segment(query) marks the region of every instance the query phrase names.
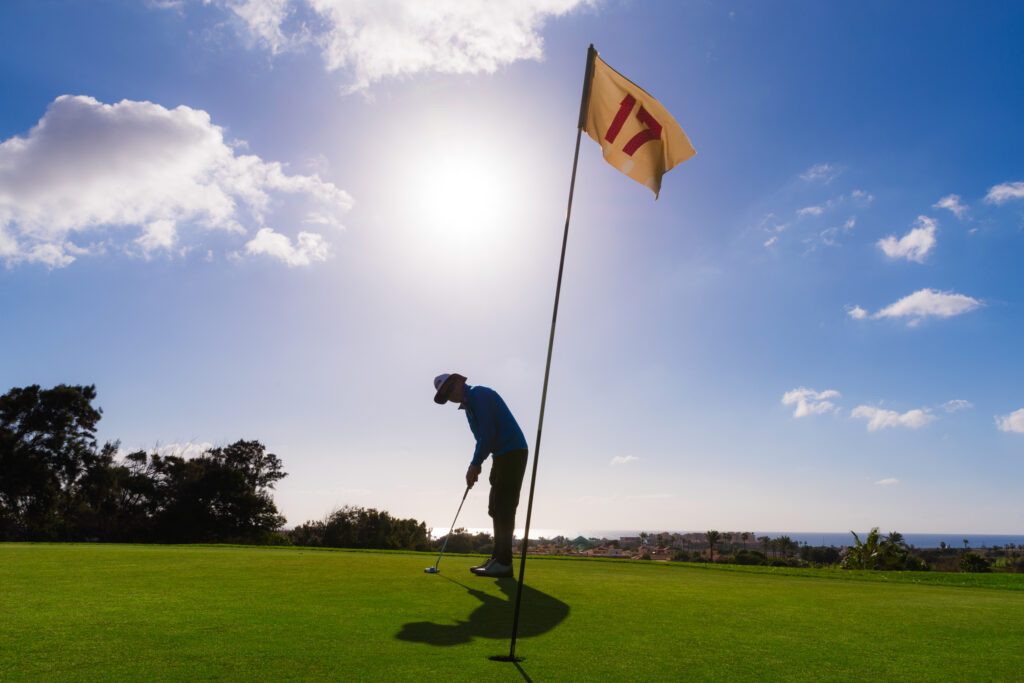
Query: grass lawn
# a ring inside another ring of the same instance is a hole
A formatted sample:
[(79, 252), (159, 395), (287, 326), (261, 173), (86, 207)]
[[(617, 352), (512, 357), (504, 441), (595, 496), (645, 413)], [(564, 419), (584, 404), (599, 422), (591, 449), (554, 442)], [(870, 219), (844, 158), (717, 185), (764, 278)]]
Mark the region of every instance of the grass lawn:
[(1024, 680), (1024, 593), (1019, 580), (991, 579), (983, 587), (886, 580), (848, 580), (852, 573), (737, 571), (683, 564), (539, 559), (528, 564), (518, 653), (526, 658), (521, 669), (487, 660), (488, 655), (507, 654), (514, 581), (473, 578), (466, 569), (479, 559), (454, 555), (441, 560), (441, 575), (424, 574), (434, 555), (297, 549), (177, 546), (0, 544), (0, 680), (275, 680), (288, 679), (505, 681), (721, 679), (828, 680)]

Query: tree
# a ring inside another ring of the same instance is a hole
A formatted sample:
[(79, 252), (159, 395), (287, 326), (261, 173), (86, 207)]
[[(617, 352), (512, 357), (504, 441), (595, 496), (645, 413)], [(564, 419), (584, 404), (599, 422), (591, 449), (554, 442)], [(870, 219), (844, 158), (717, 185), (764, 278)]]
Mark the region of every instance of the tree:
[(991, 572), (991, 561), (981, 555), (971, 552), (966, 552), (960, 556), (959, 565), (961, 571), (975, 573)]
[(876, 526), (868, 534), (863, 542), (855, 532), (851, 531), (855, 541), (855, 545), (849, 548), (842, 564), (843, 568), (854, 569), (878, 569), (881, 553), (879, 538), (879, 531)]
[(766, 558), (764, 554), (758, 550), (742, 549), (734, 556), (733, 561), (735, 564), (746, 565), (758, 565), (765, 564)]
[(747, 543), (750, 536), (750, 532), (742, 532), (741, 537), (744, 545), (745, 547)]
[(790, 557), (798, 546), (799, 545), (788, 536), (784, 535), (775, 539), (780, 551), (784, 557)]
[(41, 389), (39, 385), (12, 389), (0, 398), (0, 538), (11, 540), (63, 540), (69, 535), (65, 517), (72, 504), (76, 488), (85, 474), (100, 464), (94, 430), (102, 412), (91, 405), (96, 396), (95, 386), (70, 386), (61, 384), (51, 389)]
[(918, 570), (927, 568), (923, 562), (911, 553), (904, 540), (903, 535), (897, 532), (891, 532), (884, 539), (880, 536), (878, 528), (874, 527), (862, 542), (856, 533), (852, 532), (855, 540), (855, 546), (847, 550), (847, 554), (841, 566), (848, 569), (893, 570)]
[(223, 448), (215, 448), (190, 461), (178, 456), (151, 455), (147, 469), (155, 482), (150, 503), (155, 533), (161, 540), (175, 542), (258, 542), (284, 523), (269, 493), (275, 482), (285, 476), (280, 459), (257, 441), (240, 441)]
[[(294, 545), (357, 548), (427, 550), (432, 547), (425, 524), (413, 519), (396, 519), (387, 512), (351, 506), (345, 506), (333, 511), (323, 521), (308, 521), (287, 534)], [(469, 534), (463, 527), (453, 531), (446, 552), (472, 552), (492, 541), (490, 536), (486, 534)]]
[(764, 552), (767, 557), (771, 546), (771, 538), (768, 536), (762, 536), (757, 539), (761, 544), (764, 549)]
[(715, 545), (718, 541), (721, 535), (717, 530), (710, 530), (704, 533), (709, 546), (710, 556), (710, 561), (714, 562), (714, 553)]

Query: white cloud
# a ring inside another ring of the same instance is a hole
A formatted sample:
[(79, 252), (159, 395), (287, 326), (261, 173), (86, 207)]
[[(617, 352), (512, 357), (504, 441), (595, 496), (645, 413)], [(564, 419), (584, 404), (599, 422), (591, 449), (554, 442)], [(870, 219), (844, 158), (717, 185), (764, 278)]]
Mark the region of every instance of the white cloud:
[(912, 429), (917, 429), (926, 425), (936, 419), (927, 408), (921, 409), (914, 409), (901, 414), (896, 411), (887, 410), (877, 407), (865, 405), (861, 405), (851, 411), (851, 417), (868, 419), (867, 430), (874, 431), (890, 427), (906, 427)]
[(986, 202), (1000, 205), (1011, 200), (1024, 198), (1024, 181), (1004, 183), (991, 187), (985, 198)]
[(254, 155), (237, 155), (205, 111), (180, 106), (169, 110), (155, 103), (124, 100), (115, 104), (104, 104), (91, 97), (62, 95), (51, 103), (42, 119), (24, 136), (0, 141), (0, 255), (9, 265), (22, 261), (45, 263), (53, 268), (69, 265), (79, 254), (104, 252), (108, 249), (147, 256), (180, 247), (183, 227), (200, 234), (211, 229), (244, 234), (248, 225), (260, 226), (280, 194), (292, 194), (316, 203), (325, 215), (338, 215), (352, 206), (349, 194), (314, 175), (287, 175), (281, 163), (267, 162)]
[(931, 289), (922, 289), (907, 296), (877, 312), (871, 317), (876, 318), (910, 318), (909, 324), (913, 326), (918, 324), (923, 319), (930, 316), (946, 318), (970, 312), (984, 305), (981, 301), (968, 296), (951, 292), (941, 292)]
[(147, 257), (155, 251), (172, 249), (177, 239), (175, 221), (163, 219), (153, 221), (144, 226), (144, 234), (138, 237), (135, 241)]
[(955, 214), (958, 219), (962, 219), (968, 208), (967, 206), (960, 203), (961, 197), (955, 194), (951, 194), (940, 199), (937, 203), (933, 205), (933, 208), (942, 208), (947, 209)]
[(780, 233), (787, 229), (790, 226), (790, 222), (780, 223), (774, 213), (768, 213), (763, 217), (758, 225), (759, 229), (769, 233)]
[(854, 319), (860, 320), (865, 318), (868, 316), (868, 312), (864, 309), (857, 305), (851, 307), (847, 307), (847, 312), (850, 317)]
[(198, 457), (207, 452), (213, 448), (213, 444), (207, 442), (197, 443), (187, 442), (183, 444), (177, 443), (159, 446), (147, 452), (152, 455), (159, 455), (164, 457), (171, 456), (181, 457), (187, 459)]
[(821, 163), (813, 166), (799, 176), (805, 181), (821, 181), (826, 184), (830, 182), (839, 175), (840, 171), (828, 163)]
[(287, 236), (277, 233), (270, 228), (264, 227), (259, 230), (256, 237), (245, 245), (246, 254), (264, 254), (280, 260), (290, 266), (307, 266), (316, 261), (324, 261), (330, 256), (330, 248), (321, 235), (307, 232), (299, 232), (295, 246)]
[(956, 412), (960, 410), (968, 409), (973, 407), (973, 404), (966, 400), (960, 399), (954, 399), (942, 404), (940, 408), (944, 410), (948, 413)]
[[(582, 6), (594, 6), (594, 0), (522, 0), (514, 2), (495, 2), (489, 0), (288, 0), (216, 0), (217, 4), (229, 8), (244, 22), (257, 41), (273, 53), (309, 45), (320, 49), (327, 71), (345, 70), (349, 78), (347, 91), (359, 91), (387, 78), (404, 77), (427, 72), (454, 74), (494, 73), (499, 67), (524, 59), (540, 60), (543, 54), (543, 41), (539, 33), (545, 22)], [(294, 15), (308, 16), (309, 21), (291, 21)]]
[(890, 477), (891, 478), (884, 478), (873, 483), (876, 485), (883, 486), (889, 486), (894, 485), (899, 483), (899, 479)]
[(275, 55), (290, 45), (294, 40), (286, 37), (282, 29), (283, 24), (288, 16), (291, 0), (234, 0), (228, 6), (236, 15), (244, 21), (254, 36)]
[(1006, 432), (1024, 433), (1024, 408), (1003, 416), (996, 416), (996, 423), (999, 430)]
[(855, 201), (861, 204), (867, 204), (871, 203), (874, 199), (873, 195), (862, 190), (853, 190), (851, 194), (851, 198)]
[(768, 240), (764, 242), (763, 246), (765, 247), (769, 247), (776, 243), (778, 238), (776, 237), (778, 236), (773, 236), (768, 239)]
[(922, 215), (917, 218), (917, 227), (898, 240), (893, 236), (888, 236), (879, 240), (877, 244), (890, 259), (904, 258), (923, 264), (925, 258), (936, 243), (935, 234), (937, 227), (935, 220)]
[(820, 392), (804, 387), (800, 387), (785, 393), (781, 400), (784, 405), (797, 405), (792, 416), (799, 418), (816, 414), (821, 414), (838, 410), (834, 404), (826, 399), (841, 397), (840, 393), (835, 390), (828, 390)]
[(631, 455), (627, 456), (616, 456), (612, 458), (610, 464), (614, 466), (615, 465), (620, 465), (638, 461), (640, 459), (636, 456)]
[(799, 209), (796, 213), (801, 216), (818, 216), (822, 214), (824, 210), (821, 206), (810, 206)]

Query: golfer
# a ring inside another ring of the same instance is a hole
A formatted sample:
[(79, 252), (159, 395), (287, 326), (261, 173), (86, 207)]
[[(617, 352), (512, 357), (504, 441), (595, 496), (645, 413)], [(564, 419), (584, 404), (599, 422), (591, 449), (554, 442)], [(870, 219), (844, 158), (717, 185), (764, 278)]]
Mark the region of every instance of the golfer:
[(492, 517), (494, 533), (494, 550), (491, 558), (471, 571), (478, 576), (493, 577), (512, 577), (512, 543), (516, 512), (528, 457), (528, 447), (522, 431), (502, 398), (491, 388), (466, 385), (467, 378), (456, 373), (438, 375), (434, 380), (435, 394), (434, 401), (440, 405), (448, 402), (459, 403), (459, 410), (465, 410), (467, 420), (476, 440), (476, 446), (471, 463), (466, 473), (467, 487), (473, 487), (482, 470), (482, 462), (490, 455), (494, 455), (489, 477), (490, 487), (488, 514)]

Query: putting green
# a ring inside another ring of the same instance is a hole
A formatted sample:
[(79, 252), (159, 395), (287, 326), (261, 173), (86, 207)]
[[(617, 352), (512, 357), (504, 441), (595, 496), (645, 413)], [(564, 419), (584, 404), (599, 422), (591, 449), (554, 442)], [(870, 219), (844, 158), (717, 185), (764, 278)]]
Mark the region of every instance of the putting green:
[(434, 555), (297, 549), (177, 546), (0, 544), (0, 680), (76, 680), (287, 679), (509, 681), (536, 680), (811, 679), (1020, 680), (1024, 675), (1024, 591), (820, 578), (822, 574), (792, 575), (728, 571), (662, 563), (531, 560), (527, 570), (518, 653), (526, 658), (521, 668), (489, 661), (487, 656), (507, 653), (514, 581), (473, 578), (467, 570), (478, 557), (446, 556), (439, 575), (424, 574)]

